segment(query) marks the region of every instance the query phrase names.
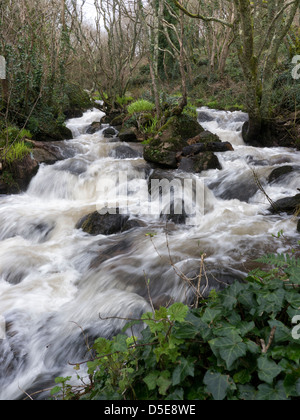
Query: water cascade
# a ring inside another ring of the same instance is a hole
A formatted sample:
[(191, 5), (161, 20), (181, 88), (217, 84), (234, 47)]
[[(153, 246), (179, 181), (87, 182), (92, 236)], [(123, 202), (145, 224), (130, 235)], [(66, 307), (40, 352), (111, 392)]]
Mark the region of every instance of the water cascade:
[[(96, 120), (100, 121), (103, 114), (96, 109), (86, 112), (82, 118), (68, 120), (68, 126), (74, 134), (74, 139), (60, 144), (67, 158), (51, 166), (42, 165), (25, 193), (0, 197), (0, 400), (25, 398), (24, 391), (31, 393), (53, 386), (55, 376), (76, 375), (70, 363), (77, 363), (88, 358), (86, 342), (87, 336), (90, 344), (99, 336), (110, 337), (119, 331), (126, 322), (112, 317), (137, 317), (151, 309), (146, 282), (150, 278), (149, 288), (153, 302), (172, 300), (187, 301), (190, 292), (178, 273), (193, 273), (199, 270), (202, 254), (206, 253), (205, 270), (219, 280), (242, 276), (251, 268), (251, 261), (265, 253), (281, 250), (297, 243), (296, 220), (287, 215), (270, 215), (268, 199), (256, 182), (257, 177), (273, 201), (295, 195), (299, 186), (300, 154), (294, 150), (281, 148), (260, 149), (246, 146), (242, 140), (241, 128), (248, 115), (239, 112), (214, 111), (205, 108), (199, 110), (199, 121), (204, 128), (219, 135), (222, 141), (230, 141), (235, 151), (217, 154), (223, 169), (194, 174), (154, 169), (138, 155), (132, 158), (124, 158), (116, 149), (121, 145), (116, 138), (106, 139), (102, 131), (86, 135), (87, 127)], [(161, 216), (159, 209), (160, 196), (153, 197), (152, 212), (149, 211), (148, 192), (148, 179), (155, 176), (155, 170), (161, 178), (189, 179), (203, 184), (204, 212), (195, 225), (180, 224)], [(74, 227), (82, 217), (103, 208), (112, 208), (116, 203), (121, 212), (140, 221), (140, 226), (118, 234), (91, 236)], [(292, 166), (294, 171), (271, 182), (267, 181), (273, 170), (284, 165)], [(282, 230), (285, 235), (285, 242), (272, 237)], [(40, 393), (39, 398), (46, 397), (47, 393)], [(109, 195), (104, 185), (109, 185)]]

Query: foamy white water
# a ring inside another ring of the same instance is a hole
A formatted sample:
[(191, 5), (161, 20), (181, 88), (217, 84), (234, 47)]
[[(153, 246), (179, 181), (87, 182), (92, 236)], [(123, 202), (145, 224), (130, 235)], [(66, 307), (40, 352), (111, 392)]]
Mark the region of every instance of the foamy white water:
[[(70, 120), (67, 126), (73, 131), (75, 138), (61, 146), (73, 151), (71, 157), (52, 166), (42, 165), (25, 194), (0, 197), (0, 400), (24, 398), (24, 391), (32, 392), (51, 387), (56, 376), (73, 375), (73, 369), (67, 362), (80, 362), (88, 357), (83, 331), (91, 344), (97, 336), (112, 337), (125, 323), (119, 320), (101, 320), (98, 316), (138, 317), (144, 312), (150, 309), (145, 277), (150, 279), (150, 287), (153, 300), (168, 296), (184, 302), (186, 298), (186, 286), (171, 267), (166, 240), (165, 223), (157, 214), (149, 214), (146, 194), (140, 195), (147, 188), (149, 175), (154, 171), (142, 158), (126, 159), (116, 158), (113, 152), (120, 144), (105, 138), (101, 131), (91, 135), (85, 134), (87, 127), (94, 121), (100, 121), (103, 115), (99, 110), (86, 112), (82, 118)], [(222, 140), (231, 142), (235, 151), (217, 154), (223, 169), (208, 171), (197, 175), (174, 171), (161, 171), (167, 177), (200, 180), (205, 184), (205, 213), (196, 226), (168, 224), (168, 239), (173, 261), (185, 274), (198, 270), (201, 252), (207, 253), (207, 269), (220, 276), (247, 271), (246, 263), (266, 252), (282, 249), (297, 242), (296, 221), (288, 215), (269, 215), (269, 203), (263, 193), (257, 188), (253, 176), (253, 168), (272, 201), (296, 194), (298, 173), (294, 172), (271, 184), (267, 180), (273, 169), (285, 165), (300, 166), (300, 153), (293, 150), (279, 148), (261, 149), (245, 146), (241, 136), (241, 127), (247, 115), (238, 112), (233, 113), (202, 109), (214, 120), (201, 124), (205, 128), (218, 134)], [(94, 237), (74, 228), (81, 217), (107, 205), (113, 204), (117, 195), (120, 208), (143, 221), (145, 226), (115, 235)], [(103, 181), (112, 179), (111, 203), (101, 189)], [(284, 230), (287, 244), (273, 238), (280, 230)], [(126, 189), (120, 181), (119, 173), (126, 174)], [(152, 240), (148, 232), (155, 234)]]

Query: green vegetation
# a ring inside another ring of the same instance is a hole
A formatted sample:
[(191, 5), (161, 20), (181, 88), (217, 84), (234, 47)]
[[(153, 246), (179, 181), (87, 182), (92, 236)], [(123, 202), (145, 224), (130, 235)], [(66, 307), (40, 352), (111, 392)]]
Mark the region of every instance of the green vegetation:
[(25, 141), (27, 139), (31, 139), (32, 135), (30, 131), (25, 129), (20, 130), (14, 126), (10, 126), (0, 131), (0, 161), (4, 161), (5, 165), (9, 165), (16, 161), (20, 161), (30, 153), (31, 148), (31, 144)]
[(15, 161), (20, 161), (30, 153), (31, 149), (24, 141), (13, 144), (10, 148), (6, 149), (8, 150), (4, 153), (4, 160), (9, 164)]
[(137, 114), (141, 113), (150, 112), (154, 110), (155, 109), (155, 105), (147, 100), (142, 99), (135, 102), (134, 102), (130, 105), (129, 105), (127, 110), (129, 115)]
[[(293, 317), (299, 314), (300, 260), (291, 255), (269, 255), (259, 260), (260, 263), (268, 264), (273, 267), (267, 270), (257, 269), (249, 274), (244, 283), (236, 282), (218, 294), (213, 290), (210, 294), (210, 298), (202, 301), (198, 309), (191, 309), (181, 303), (176, 303), (168, 308), (162, 307), (158, 310), (144, 314), (141, 320), (131, 320), (119, 335), (110, 340), (99, 338), (89, 350), (92, 357), (87, 366), (91, 381), (90, 385), (74, 388), (67, 384), (70, 378), (57, 378), (57, 386), (52, 390), (52, 395), (62, 399), (113, 400), (121, 399), (145, 400), (291, 400), (300, 398), (300, 340), (293, 336)], [(126, 335), (133, 326), (142, 322), (146, 325), (140, 338)], [(80, 363), (75, 368), (79, 377)]]

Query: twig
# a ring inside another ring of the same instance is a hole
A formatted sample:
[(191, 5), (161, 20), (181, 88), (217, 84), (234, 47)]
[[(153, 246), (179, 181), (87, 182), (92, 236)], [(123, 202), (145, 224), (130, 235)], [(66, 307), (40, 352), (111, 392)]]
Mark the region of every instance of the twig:
[(33, 398), (24, 390), (19, 386), (18, 385), (19, 390), (23, 392), (27, 397), (26, 400), (28, 398), (33, 401)]
[(153, 314), (155, 314), (155, 310), (152, 299), (150, 291), (150, 281), (151, 280), (147, 279), (146, 273), (144, 272), (145, 281), (148, 293), (148, 295), (149, 299)]
[(206, 275), (204, 264), (204, 260), (206, 256), (206, 254), (202, 254), (201, 257), (200, 271), (198, 280), (197, 293), (196, 308), (198, 308), (199, 304), (199, 299), (200, 297), (203, 298), (203, 296), (201, 293), (201, 283), (203, 270), (204, 270), (206, 279), (206, 285), (204, 291), (205, 291), (208, 286), (208, 279)]
[(263, 339), (260, 340), (262, 348), (262, 353), (265, 354), (267, 353), (270, 348), (274, 338), (277, 327), (275, 326), (274, 326), (271, 331), (271, 333), (269, 339), (267, 347)]
[(261, 183), (259, 179), (257, 174), (254, 169), (250, 167), (251, 170), (253, 174), (255, 182), (256, 183), (258, 187), (262, 192), (265, 196), (271, 205), (276, 214), (277, 212), (278, 214), (278, 209), (276, 205), (272, 199), (269, 196), (266, 192)]
[(22, 400), (26, 400), (28, 399), (33, 400), (32, 396), (43, 393), (43, 392), (47, 392), (52, 390), (52, 388), (46, 388), (35, 392), (30, 395), (27, 392), (20, 388), (20, 385), (19, 388), (27, 397)]

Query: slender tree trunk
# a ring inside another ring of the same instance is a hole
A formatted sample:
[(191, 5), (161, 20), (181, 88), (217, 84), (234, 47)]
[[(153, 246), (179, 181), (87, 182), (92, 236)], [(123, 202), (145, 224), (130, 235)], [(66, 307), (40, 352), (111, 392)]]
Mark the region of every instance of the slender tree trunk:
[(9, 97), (9, 90), (8, 81), (7, 79), (3, 79), (1, 80), (2, 94), (2, 102), (1, 104), (2, 108), (6, 109), (8, 103)]

